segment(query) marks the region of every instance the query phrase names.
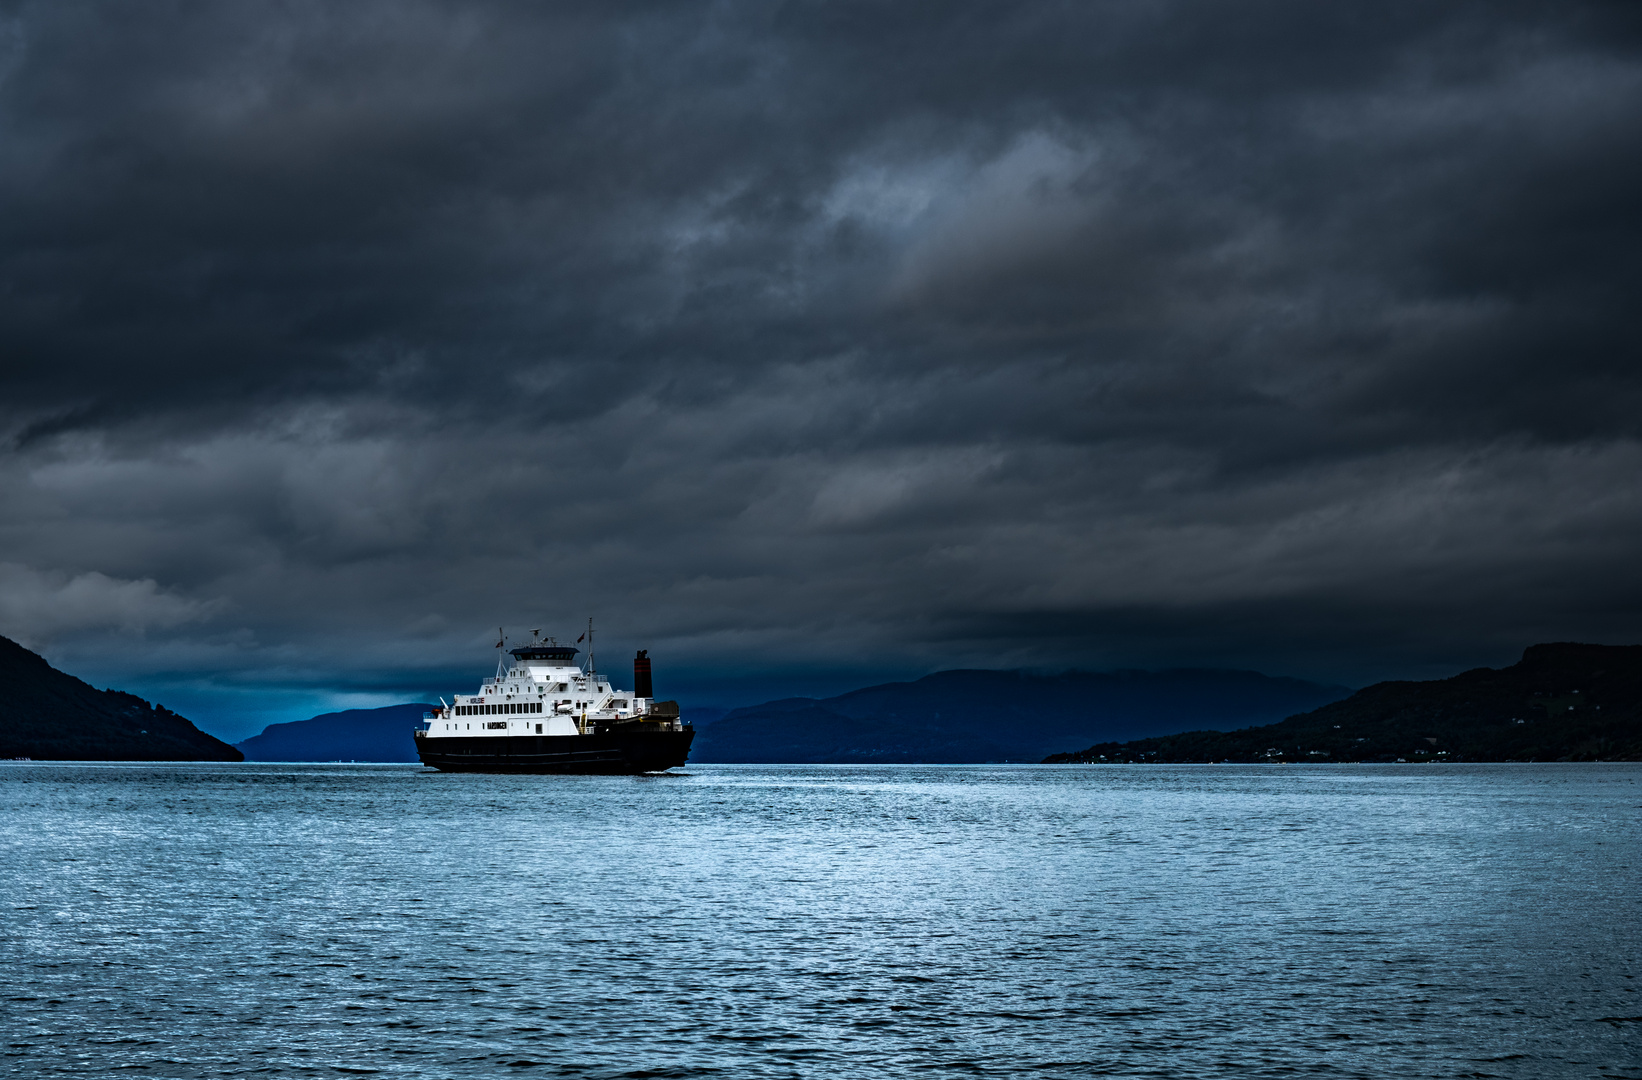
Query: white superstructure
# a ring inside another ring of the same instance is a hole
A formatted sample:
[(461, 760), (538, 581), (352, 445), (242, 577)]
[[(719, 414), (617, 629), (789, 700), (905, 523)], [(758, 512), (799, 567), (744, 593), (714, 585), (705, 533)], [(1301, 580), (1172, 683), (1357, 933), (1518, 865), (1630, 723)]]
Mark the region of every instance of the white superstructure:
[(518, 737), (527, 735), (568, 736), (590, 734), (613, 723), (636, 720), (666, 723), (669, 730), (680, 730), (677, 715), (651, 716), (652, 701), (617, 689), (595, 671), (590, 660), (585, 670), (575, 660), (578, 649), (536, 639), (534, 632), (532, 644), (509, 650), (513, 663), (500, 662), (495, 676), (484, 681), (476, 694), (456, 696), (452, 703), (424, 715), (424, 738)]

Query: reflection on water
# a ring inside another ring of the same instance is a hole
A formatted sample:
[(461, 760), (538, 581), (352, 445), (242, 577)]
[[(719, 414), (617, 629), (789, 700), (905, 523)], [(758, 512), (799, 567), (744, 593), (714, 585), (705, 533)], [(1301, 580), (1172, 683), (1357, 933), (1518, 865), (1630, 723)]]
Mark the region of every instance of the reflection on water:
[(1, 1075), (317, 1075), (671, 1077), (1036, 1076), (1642, 1076), (1642, 1004), (1636, 987), (1642, 938), (1642, 765), (1210, 767), (691, 767), (686, 774), (642, 779), (439, 775), (414, 766), (0, 764)]

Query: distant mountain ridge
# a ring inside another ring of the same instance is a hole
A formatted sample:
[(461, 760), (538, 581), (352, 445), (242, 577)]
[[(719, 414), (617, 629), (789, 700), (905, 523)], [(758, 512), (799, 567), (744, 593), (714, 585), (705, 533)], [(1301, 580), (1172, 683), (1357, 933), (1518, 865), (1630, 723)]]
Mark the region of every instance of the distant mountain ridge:
[(317, 762), (322, 761), (397, 762), (418, 762), (413, 733), (432, 706), (418, 702), (373, 709), (348, 710), (318, 715), (306, 720), (269, 725), (263, 732), (234, 744), (249, 761)]
[(936, 673), (912, 682), (884, 684), (825, 699), (789, 698), (731, 711), (699, 729), (690, 761), (702, 763), (952, 763), (1039, 761), (1049, 752), (1084, 739), (1127, 739), (1196, 727), (1229, 728), (1278, 719), (1349, 695), (1350, 689), (1246, 671), (1183, 669), (1166, 671), (1069, 672), (1044, 676), (1018, 670), (955, 670)]
[(1477, 668), (1443, 680), (1382, 682), (1360, 690), (1348, 698), (1271, 725), (1232, 731), (1194, 731), (1124, 742), (1110, 741), (1045, 758), (1049, 763), (1132, 762), (1236, 762), (1557, 761), (1642, 760), (1642, 646), (1608, 646), (1571, 643), (1530, 645), (1518, 663), (1502, 669)]
[(44, 658), (9, 639), (0, 636), (0, 759), (26, 757), (42, 760), (239, 761), (243, 757), (237, 749), (199, 730), (187, 719), (129, 693), (97, 689), (79, 679), (53, 668)]

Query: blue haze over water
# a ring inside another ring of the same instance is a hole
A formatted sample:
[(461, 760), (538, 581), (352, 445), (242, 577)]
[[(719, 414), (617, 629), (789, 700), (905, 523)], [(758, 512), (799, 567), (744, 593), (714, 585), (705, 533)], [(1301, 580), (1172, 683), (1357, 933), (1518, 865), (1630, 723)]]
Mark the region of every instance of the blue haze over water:
[(773, 767), (696, 765), (675, 776), (629, 778), (434, 775), (411, 765), (0, 765), (1, 1075), (555, 1077), (1157, 1076), (1162, 1077), (1642, 1077), (1642, 766)]

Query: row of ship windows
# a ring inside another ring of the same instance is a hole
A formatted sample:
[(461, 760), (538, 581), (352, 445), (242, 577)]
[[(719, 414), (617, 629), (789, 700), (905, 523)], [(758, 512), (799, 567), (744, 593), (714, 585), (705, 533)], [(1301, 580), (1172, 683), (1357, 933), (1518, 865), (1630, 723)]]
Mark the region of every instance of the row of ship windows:
[[(509, 727), (509, 723), (505, 721), (498, 721), (494, 722), (487, 722), (482, 725), (485, 729), (505, 729)], [(543, 725), (538, 722), (535, 726), (535, 734), (543, 734)], [(450, 730), (458, 726), (451, 724), (446, 724), (445, 729)], [(472, 725), (464, 725), (462, 729), (470, 729)], [(529, 724), (522, 725), (528, 729)]]
[[(545, 711), (544, 702), (521, 702), (517, 703), (501, 703), (485, 705), (454, 706), (454, 715), (488, 715), (534, 713), (541, 713)], [(611, 701), (609, 707), (620, 710), (627, 708), (629, 702), (625, 699)], [(584, 706), (587, 702), (575, 702), (577, 707)], [(567, 699), (563, 704), (571, 704)]]

